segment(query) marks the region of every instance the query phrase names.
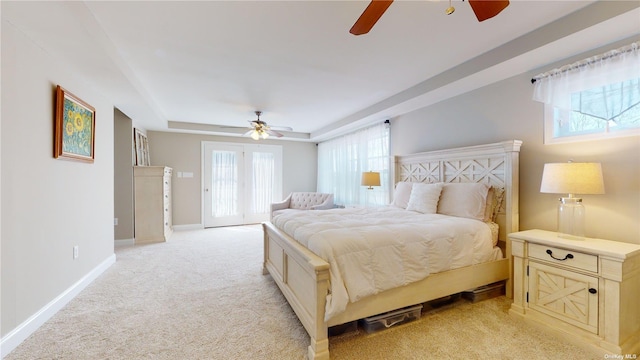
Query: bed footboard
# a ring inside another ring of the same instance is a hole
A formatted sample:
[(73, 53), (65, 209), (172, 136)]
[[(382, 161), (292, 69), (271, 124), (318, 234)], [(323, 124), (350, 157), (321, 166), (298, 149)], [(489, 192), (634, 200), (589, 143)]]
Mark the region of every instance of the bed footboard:
[(329, 264), (275, 227), (271, 222), (263, 223), (264, 237), (264, 256), (263, 273), (271, 275), (311, 338), (308, 353), (308, 359), (329, 359), (328, 327), (341, 324), (388, 311), (424, 302), (509, 278), (509, 260), (505, 258), (430, 275), (425, 279), (369, 297), (348, 304), (345, 311), (333, 317), (327, 323), (324, 319), (326, 300), (330, 285), (329, 274)]
[(269, 273), (276, 283), (310, 336), (310, 345), (308, 349), (308, 359), (329, 359), (328, 328), (324, 318), (326, 299), (329, 289), (329, 264), (295, 241), (291, 240), (270, 222), (265, 222), (263, 226), (264, 234), (264, 253), (263, 274)]

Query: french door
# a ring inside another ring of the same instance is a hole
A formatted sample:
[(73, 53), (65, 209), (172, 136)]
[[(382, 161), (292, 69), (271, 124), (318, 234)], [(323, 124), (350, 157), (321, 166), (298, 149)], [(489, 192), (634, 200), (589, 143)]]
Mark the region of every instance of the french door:
[(282, 199), (282, 146), (272, 145), (235, 144), (212, 142), (202, 142), (203, 157), (203, 221), (204, 227), (214, 227), (258, 223), (269, 219), (270, 205), (274, 199)]

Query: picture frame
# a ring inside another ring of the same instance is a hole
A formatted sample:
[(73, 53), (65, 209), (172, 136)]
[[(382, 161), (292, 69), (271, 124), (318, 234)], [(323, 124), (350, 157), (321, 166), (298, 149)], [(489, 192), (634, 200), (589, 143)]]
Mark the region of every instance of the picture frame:
[(141, 131), (139, 129), (135, 129), (134, 132), (135, 161), (135, 166), (150, 166), (150, 161), (148, 140), (147, 136)]
[(60, 158), (85, 162), (93, 163), (95, 158), (95, 119), (96, 113), (95, 108), (57, 84), (55, 96), (54, 141), (54, 158)]

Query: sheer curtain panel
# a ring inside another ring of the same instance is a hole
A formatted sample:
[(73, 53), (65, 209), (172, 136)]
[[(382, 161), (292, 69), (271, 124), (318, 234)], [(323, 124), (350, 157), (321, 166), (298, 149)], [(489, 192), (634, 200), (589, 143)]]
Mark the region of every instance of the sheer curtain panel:
[(251, 209), (253, 213), (266, 213), (270, 212), (270, 205), (273, 201), (273, 190), (275, 186), (275, 161), (273, 153), (259, 152), (253, 152), (253, 159), (252, 163), (253, 171), (252, 189), (253, 197), (251, 203)]
[[(628, 80), (640, 78), (640, 56), (639, 43), (633, 43), (627, 46), (562, 67), (533, 77), (535, 84), (533, 100), (549, 104), (562, 109), (572, 109), (572, 101), (571, 94), (582, 91), (617, 83), (622, 83)], [(601, 96), (606, 96), (607, 92), (603, 91)]]
[(238, 185), (237, 162), (236, 153), (227, 151), (217, 151), (213, 153), (212, 170), (212, 181), (211, 185), (212, 193), (212, 211), (216, 217), (229, 216), (237, 213), (237, 199), (236, 197)]
[[(384, 205), (389, 203), (390, 182), (389, 131), (389, 124), (379, 124), (336, 138), (318, 144), (318, 192), (334, 194), (334, 203), (348, 206), (357, 205)], [(362, 173), (367, 171), (380, 172), (381, 186), (368, 191), (361, 183)]]

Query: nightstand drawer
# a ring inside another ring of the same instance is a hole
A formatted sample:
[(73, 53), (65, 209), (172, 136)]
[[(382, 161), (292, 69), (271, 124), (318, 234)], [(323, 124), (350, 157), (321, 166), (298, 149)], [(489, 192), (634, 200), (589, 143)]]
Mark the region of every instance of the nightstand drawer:
[(596, 255), (582, 253), (573, 250), (569, 250), (543, 245), (532, 243), (528, 243), (529, 254), (529, 258), (532, 258), (559, 264), (570, 267), (595, 273), (598, 273), (598, 256)]

